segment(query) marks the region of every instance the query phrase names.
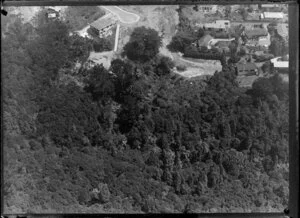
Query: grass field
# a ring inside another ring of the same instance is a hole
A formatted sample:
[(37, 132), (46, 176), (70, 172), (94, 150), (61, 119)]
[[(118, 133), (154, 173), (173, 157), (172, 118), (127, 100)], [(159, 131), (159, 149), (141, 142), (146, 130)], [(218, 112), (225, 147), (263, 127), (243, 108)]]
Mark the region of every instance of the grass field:
[(98, 7), (82, 6), (84, 7), (73, 6), (69, 6), (65, 11), (65, 18), (66, 22), (70, 27), (72, 32), (73, 31), (77, 31), (82, 29), (89, 24), (103, 16), (103, 15), (105, 15), (105, 10)]

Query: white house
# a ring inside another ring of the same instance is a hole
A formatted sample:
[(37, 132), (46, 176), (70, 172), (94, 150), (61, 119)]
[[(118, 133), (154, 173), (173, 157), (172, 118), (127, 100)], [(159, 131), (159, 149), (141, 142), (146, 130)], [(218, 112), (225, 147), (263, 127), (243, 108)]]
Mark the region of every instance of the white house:
[(280, 12), (263, 12), (262, 14), (261, 12), (260, 18), (266, 20), (279, 20), (284, 18), (284, 13)]
[(288, 69), (289, 65), (288, 56), (287, 54), (287, 60), (282, 60), (282, 57), (277, 57), (270, 60), (274, 67), (274, 68), (283, 69)]
[(280, 5), (278, 4), (261, 4), (261, 7), (264, 8), (273, 8), (280, 7)]

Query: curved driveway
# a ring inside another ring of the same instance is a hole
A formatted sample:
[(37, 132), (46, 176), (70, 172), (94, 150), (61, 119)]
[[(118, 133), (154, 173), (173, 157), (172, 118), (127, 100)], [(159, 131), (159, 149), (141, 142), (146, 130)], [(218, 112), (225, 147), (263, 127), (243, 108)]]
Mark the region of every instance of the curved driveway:
[(137, 22), (140, 18), (138, 15), (130, 12), (128, 12), (122, 9), (117, 6), (99, 6), (101, 7), (116, 15), (120, 21), (120, 22), (128, 24)]

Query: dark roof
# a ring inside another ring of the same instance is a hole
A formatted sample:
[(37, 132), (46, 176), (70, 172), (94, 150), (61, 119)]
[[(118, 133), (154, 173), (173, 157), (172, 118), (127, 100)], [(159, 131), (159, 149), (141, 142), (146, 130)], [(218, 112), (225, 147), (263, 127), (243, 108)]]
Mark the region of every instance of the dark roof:
[(205, 35), (198, 40), (198, 46), (208, 46), (208, 42), (212, 39), (214, 38), (210, 35), (208, 34), (206, 35)]
[(228, 48), (231, 42), (232, 41), (218, 41), (215, 45), (216, 47), (223, 48)]
[(253, 63), (248, 63), (244, 64), (240, 63), (237, 63), (236, 66), (238, 71), (249, 71), (256, 70), (259, 68)]
[(115, 21), (111, 19), (101, 19), (101, 18), (91, 23), (90, 26), (91, 26), (99, 30), (100, 30), (110, 25), (115, 23)]
[(266, 36), (268, 33), (266, 29), (264, 28), (255, 28), (253, 29), (246, 29), (245, 31), (245, 35), (249, 38), (257, 37), (262, 36)]
[(54, 13), (59, 14), (59, 12), (52, 8), (47, 8), (47, 13)]

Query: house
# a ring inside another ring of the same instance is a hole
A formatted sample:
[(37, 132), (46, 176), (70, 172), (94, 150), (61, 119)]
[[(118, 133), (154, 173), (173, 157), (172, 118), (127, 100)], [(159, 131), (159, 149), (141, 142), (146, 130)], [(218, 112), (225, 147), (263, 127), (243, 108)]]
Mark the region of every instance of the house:
[(57, 19), (59, 16), (59, 12), (52, 8), (47, 8), (46, 15), (47, 18), (50, 19)]
[(251, 46), (259, 46), (268, 47), (271, 43), (270, 39), (270, 35), (266, 29), (264, 28), (251, 28), (249, 29), (245, 29), (243, 33), (241, 34), (247, 39), (246, 44), (246, 45)]
[(90, 24), (90, 27), (98, 33), (101, 38), (103, 34), (104, 36), (112, 27), (116, 25), (117, 21), (114, 17), (104, 16), (95, 21)]
[(276, 20), (280, 20), (284, 19), (284, 14), (281, 12), (263, 12), (262, 14), (261, 12), (260, 19), (265, 20), (269, 20), (271, 21)]
[(270, 60), (273, 65), (275, 69), (280, 70), (288, 70), (289, 64), (289, 56), (287, 55), (284, 57), (277, 57)]
[(222, 31), (226, 30), (230, 28), (230, 21), (228, 20), (216, 20), (215, 22), (211, 23), (207, 23), (203, 25), (203, 29), (211, 30)]
[(268, 31), (264, 28), (252, 28), (250, 29), (245, 29), (243, 33), (247, 38), (248, 39), (252, 40), (253, 39), (259, 40), (259, 38), (264, 38), (268, 36)]
[(253, 63), (237, 63), (236, 66), (236, 71), (238, 76), (247, 76), (258, 75), (258, 67)]
[(281, 5), (279, 4), (261, 4), (261, 8), (271, 8), (278, 7)]
[(277, 12), (281, 12), (283, 8), (283, 4), (262, 4), (261, 7), (262, 11)]
[(200, 6), (199, 4), (198, 8), (199, 12), (206, 13), (216, 13), (217, 9), (217, 5), (202, 5)]
[(259, 20), (260, 18), (261, 13), (260, 12), (259, 10), (253, 10), (252, 12), (248, 12), (247, 20)]
[(211, 48), (211, 44), (210, 42), (212, 41), (213, 37), (211, 35), (207, 34), (205, 35), (196, 41), (196, 45), (199, 47), (207, 47), (209, 49)]
[(222, 52), (228, 53), (230, 51), (229, 46), (231, 42), (232, 41), (219, 41), (215, 44), (213, 45), (220, 50)]

